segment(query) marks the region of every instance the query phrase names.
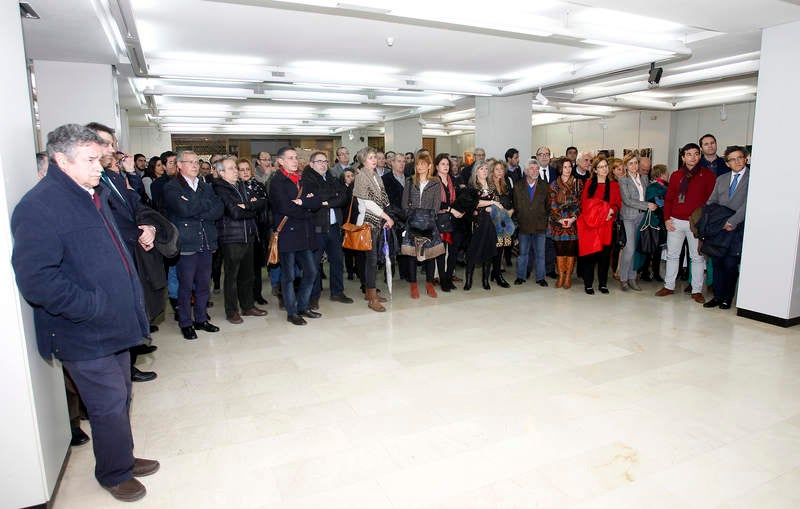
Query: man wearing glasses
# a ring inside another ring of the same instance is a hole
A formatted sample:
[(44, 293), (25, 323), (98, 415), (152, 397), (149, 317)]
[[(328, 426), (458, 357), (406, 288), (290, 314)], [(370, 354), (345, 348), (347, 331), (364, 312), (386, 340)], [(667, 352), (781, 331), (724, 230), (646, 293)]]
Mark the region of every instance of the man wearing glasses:
[(337, 164), (330, 168), (330, 172), (335, 178), (340, 179), (345, 169), (350, 168), (350, 155), (349, 150), (345, 147), (339, 147), (336, 151)]
[[(334, 177), (328, 169), (329, 162), (326, 153), (319, 151), (312, 153), (309, 159), (312, 171), (305, 171), (301, 181), (304, 191), (310, 192), (317, 196), (322, 202), (322, 206), (313, 213), (313, 219), (314, 233), (317, 238), (318, 244), (317, 248), (313, 251), (315, 266), (319, 267), (323, 253), (327, 253), (329, 265), (330, 283), (330, 299), (335, 302), (348, 303), (353, 303), (353, 299), (348, 297), (344, 294), (343, 271), (343, 258), (341, 226), (343, 222), (342, 213), (342, 207), (350, 204), (345, 204), (346, 194), (344, 186)], [(322, 289), (321, 284), (321, 271), (318, 271), (311, 294), (309, 308), (313, 310), (318, 309)]]
[(256, 166), (253, 178), (261, 184), (266, 186), (269, 179), (273, 172), (271, 155), (265, 151), (260, 151), (256, 162)]
[[(210, 291), (212, 255), (217, 249), (217, 233), (215, 221), (222, 216), (224, 208), (223, 203), (210, 186), (199, 178), (199, 159), (196, 152), (185, 150), (177, 154), (178, 175), (164, 186), (164, 191), (168, 217), (178, 229), (181, 251), (176, 266), (178, 281), (178, 303), (177, 310), (179, 326), (185, 339), (192, 340), (197, 338), (196, 328), (209, 332), (216, 332), (220, 329), (209, 322), (206, 308)], [(193, 319), (191, 299), (194, 289), (194, 294)]]
[[(544, 146), (537, 148), (536, 157), (540, 167), (539, 174), (539, 178), (545, 182), (549, 186), (552, 182), (558, 178), (558, 173), (555, 164), (551, 162), (551, 148)], [(558, 275), (555, 270), (556, 253), (553, 238), (547, 237), (545, 243), (545, 250), (546, 272), (549, 278), (557, 279)]]
[(714, 189), (707, 203), (722, 205), (736, 211), (726, 221), (722, 229), (729, 233), (724, 234), (734, 236), (731, 246), (726, 253), (711, 257), (713, 268), (713, 288), (714, 298), (702, 305), (706, 308), (718, 307), (722, 309), (730, 309), (734, 295), (739, 272), (739, 267), (743, 234), (743, 226), (746, 210), (746, 205), (749, 182), (749, 171), (746, 167), (746, 152), (744, 148), (739, 146), (733, 146), (726, 149), (725, 158), (730, 171), (717, 179)]

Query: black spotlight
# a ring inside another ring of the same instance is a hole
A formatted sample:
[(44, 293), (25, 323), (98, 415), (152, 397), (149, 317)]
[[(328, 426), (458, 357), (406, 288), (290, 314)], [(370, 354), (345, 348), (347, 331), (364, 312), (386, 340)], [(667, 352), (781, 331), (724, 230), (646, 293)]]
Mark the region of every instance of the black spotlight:
[(658, 86), (663, 73), (663, 68), (660, 67), (656, 68), (654, 62), (651, 62), (649, 73), (648, 82), (651, 86)]

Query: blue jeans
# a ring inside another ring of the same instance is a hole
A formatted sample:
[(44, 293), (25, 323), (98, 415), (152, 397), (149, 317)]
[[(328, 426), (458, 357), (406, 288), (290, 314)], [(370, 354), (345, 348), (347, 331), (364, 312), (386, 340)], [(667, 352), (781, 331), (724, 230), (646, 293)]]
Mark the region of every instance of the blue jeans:
[[(313, 252), (314, 256), (315, 266), (319, 268), (323, 253), (327, 253), (329, 265), (329, 287), (331, 296), (344, 293), (343, 272), (343, 255), (341, 231), (339, 225), (331, 225), (329, 232), (316, 234), (320, 247)], [(311, 300), (319, 300), (322, 290), (321, 279), (321, 273), (318, 272), (311, 295)]]
[(100, 484), (108, 487), (117, 485), (131, 478), (134, 464), (133, 447), (134, 447), (129, 414), (131, 390), (131, 368), (129, 351), (125, 350), (119, 353), (96, 359), (80, 361), (61, 361), (64, 367), (71, 377), (87, 409), (92, 431), (92, 443), (96, 461), (95, 476)]
[(168, 294), (170, 298), (177, 299), (178, 297), (178, 286), (179, 286), (176, 268), (176, 265), (171, 265), (168, 270)]
[[(318, 265), (315, 265), (313, 252), (308, 249), (296, 251), (280, 253), (281, 277), (281, 287), (285, 308), (289, 316), (295, 315), (307, 309), (314, 283), (318, 273)], [(294, 282), (296, 271), (296, 263), (300, 266), (302, 273), (302, 279), (296, 295), (295, 293)]]
[(517, 279), (527, 280), (527, 273), (528, 259), (532, 248), (535, 260), (535, 280), (538, 281), (545, 279), (545, 246), (546, 234), (520, 234), (518, 235), (519, 241), (519, 256), (517, 262)]

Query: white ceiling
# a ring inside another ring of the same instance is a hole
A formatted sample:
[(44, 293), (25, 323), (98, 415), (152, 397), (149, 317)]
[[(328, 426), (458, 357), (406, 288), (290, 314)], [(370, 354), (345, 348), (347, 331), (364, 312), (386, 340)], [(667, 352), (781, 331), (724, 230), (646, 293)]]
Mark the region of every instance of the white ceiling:
[[(338, 3), (334, 0), (281, 1), (244, 0), (30, 0), (41, 19), (22, 21), (28, 58), (106, 63), (118, 66), (121, 101), (134, 125), (152, 124), (170, 132), (195, 133), (330, 135), (362, 127), (380, 128), (385, 120), (420, 116), (427, 121), (424, 132), (433, 135), (451, 135), (474, 130), (474, 96), (543, 92), (550, 100), (547, 105), (532, 101), (532, 124), (615, 115), (616, 111), (633, 108), (676, 109), (754, 100), (762, 28), (800, 19), (800, 6), (784, 0), (675, 0), (655, 3), (638, 0), (525, 1), (501, 0), (472, 6), (461, 1), (377, 0)], [(647, 70), (651, 61), (664, 68), (660, 88), (648, 89)]]

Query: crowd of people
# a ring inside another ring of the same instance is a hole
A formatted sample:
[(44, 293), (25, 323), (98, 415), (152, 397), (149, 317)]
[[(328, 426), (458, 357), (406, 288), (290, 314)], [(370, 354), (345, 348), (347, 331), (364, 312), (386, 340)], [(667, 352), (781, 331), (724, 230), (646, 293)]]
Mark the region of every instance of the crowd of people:
[[(522, 166), (518, 149), (508, 148), (502, 159), (487, 158), (485, 149), (477, 148), (469, 166), (446, 153), (380, 151), (365, 146), (352, 157), (346, 146), (337, 148), (333, 162), (325, 151), (315, 151), (304, 161), (292, 146), (258, 154), (254, 160), (216, 153), (206, 161), (192, 150), (169, 151), (149, 158), (119, 150), (114, 130), (96, 122), (86, 126), (64, 125), (48, 135), (47, 153), (36, 154), (40, 182), (18, 204), (11, 224), (15, 239), (13, 262), (21, 292), (34, 307), (39, 350), (46, 359), (54, 355), (64, 364), (74, 446), (90, 440), (80, 429), (80, 400), (93, 426), (97, 480), (121, 501), (139, 498), (146, 492), (135, 477), (156, 472), (159, 462), (133, 458), (128, 413), (131, 383), (152, 380), (157, 374), (136, 369), (136, 356), (156, 350), (150, 339), (165, 312), (165, 291), (182, 335), (188, 341), (220, 329), (209, 320), (210, 294), (221, 292), (226, 320), (232, 324), (267, 315), (265, 289), (277, 298), (290, 323), (300, 326), (321, 316), (319, 303), (326, 279), (330, 301), (351, 306), (355, 299), (345, 294), (345, 281), (357, 278), (369, 309), (384, 313), (388, 287), (378, 288), (396, 276), (406, 282), (411, 299), (421, 299), (417, 273), (423, 272), (427, 299), (455, 290), (472, 291), (475, 268), (480, 266), (482, 290), (511, 287), (504, 274), (514, 272), (514, 286), (533, 281), (540, 287), (571, 288), (575, 271), (587, 294), (609, 294), (609, 275), (618, 280), (620, 291), (641, 291), (640, 280), (664, 282), (656, 297), (674, 294), (678, 279), (689, 279), (686, 293), (705, 307), (731, 308), (738, 272), (749, 175), (746, 149), (735, 145), (717, 157), (716, 139), (710, 133), (680, 149), (681, 166), (669, 175), (666, 166), (629, 152), (622, 160), (570, 147), (556, 160), (544, 145)], [(666, 249), (666, 274), (661, 276), (662, 249)], [(705, 302), (704, 282), (714, 297)], [(463, 280), (454, 270), (463, 265)]]

